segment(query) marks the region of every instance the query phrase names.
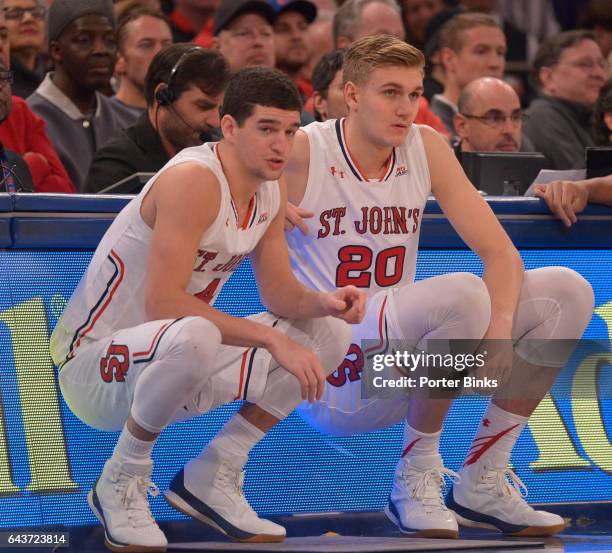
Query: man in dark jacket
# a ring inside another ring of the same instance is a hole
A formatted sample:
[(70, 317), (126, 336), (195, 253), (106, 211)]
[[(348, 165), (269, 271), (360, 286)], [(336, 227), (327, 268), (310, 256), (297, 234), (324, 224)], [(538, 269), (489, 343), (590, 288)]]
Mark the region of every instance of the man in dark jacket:
[(117, 132), (94, 156), (86, 182), (85, 192), (96, 193), (136, 173), (156, 172), (172, 157), (185, 147), (195, 146), (212, 139), (210, 133), (219, 126), (218, 110), (229, 73), (226, 61), (218, 52), (185, 44), (175, 44), (159, 52), (152, 61), (145, 80), (145, 96), (148, 108), (133, 125), (122, 131)]
[(532, 102), (528, 110), (529, 118), (525, 125), (525, 131), (535, 148), (546, 156), (549, 168), (560, 170), (585, 168), (585, 148), (594, 145), (592, 136), (593, 108), (605, 79), (605, 61), (593, 34), (588, 31), (576, 30), (560, 33), (549, 38), (541, 44), (533, 64), (533, 72), (540, 88), (541, 96)]

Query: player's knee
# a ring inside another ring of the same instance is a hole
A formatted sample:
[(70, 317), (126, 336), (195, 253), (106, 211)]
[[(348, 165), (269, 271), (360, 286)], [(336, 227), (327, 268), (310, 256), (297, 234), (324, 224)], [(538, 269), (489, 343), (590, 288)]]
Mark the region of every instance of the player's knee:
[(326, 317), (317, 320), (317, 333), (319, 337), (318, 342), (320, 350), (319, 355), (326, 376), (330, 375), (339, 365), (343, 361), (350, 346), (352, 337), (352, 326), (340, 319), (333, 317)]
[(470, 335), (465, 335), (466, 338), (471, 337), (475, 334), (484, 335), (489, 325), (491, 312), (491, 304), (489, 292), (483, 280), (472, 273), (462, 272), (448, 275), (453, 284), (449, 287), (450, 294), (444, 296), (444, 301), (449, 301), (449, 306), (453, 311), (455, 316), (460, 316), (463, 320)]
[(564, 318), (566, 322), (571, 321), (580, 335), (591, 319), (595, 302), (594, 293), (590, 283), (574, 270), (566, 267), (546, 267), (527, 272), (525, 278), (531, 278), (530, 287), (539, 291), (534, 294), (550, 298), (558, 304), (560, 311), (559, 316)]
[(182, 325), (174, 340), (174, 355), (178, 362), (180, 373), (194, 386), (203, 380), (207, 380), (210, 375), (210, 371), (214, 365), (214, 361), (222, 338), (219, 329), (210, 321), (201, 317), (189, 317)]

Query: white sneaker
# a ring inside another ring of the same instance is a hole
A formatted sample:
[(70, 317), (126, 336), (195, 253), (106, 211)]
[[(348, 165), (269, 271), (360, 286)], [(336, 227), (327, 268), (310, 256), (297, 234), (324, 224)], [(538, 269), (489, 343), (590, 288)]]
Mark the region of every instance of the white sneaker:
[[(238, 457), (220, 457), (215, 451), (210, 451), (205, 460), (199, 457), (191, 461), (174, 478), (165, 494), (165, 499), (172, 507), (221, 532), (237, 542), (282, 542), (286, 536), (285, 528), (273, 522), (259, 517), (249, 504), (244, 496), (242, 488), (244, 479), (243, 467), (245, 459)], [(195, 485), (187, 487), (185, 482), (195, 482)]]
[(401, 532), (415, 537), (434, 538), (446, 538), (455, 539), (459, 537), (458, 524), (453, 514), (444, 504), (443, 493), (445, 489), (445, 475), (451, 478), (459, 478), (456, 473), (444, 467), (440, 455), (430, 456), (411, 456), (402, 458), (398, 463), (388, 504), (385, 508), (385, 513), (392, 522), (397, 525)]
[(152, 469), (152, 461), (140, 463), (112, 457), (106, 463), (102, 473), (88, 496), (89, 506), (105, 529), (105, 544), (111, 551), (128, 553), (147, 552), (165, 552), (168, 544), (167, 539), (156, 523), (151, 514), (147, 498), (147, 493), (155, 496), (159, 494), (159, 490), (150, 480)]
[(461, 526), (497, 529), (504, 533), (517, 536), (549, 536), (561, 532), (566, 526), (564, 519), (558, 515), (544, 511), (535, 510), (525, 501), (522, 492), (527, 496), (527, 490), (524, 484), (513, 471), (505, 466), (504, 461), (496, 463), (494, 456), (490, 455), (460, 470), (461, 481), (453, 486), (447, 498), (447, 506), (453, 510)]

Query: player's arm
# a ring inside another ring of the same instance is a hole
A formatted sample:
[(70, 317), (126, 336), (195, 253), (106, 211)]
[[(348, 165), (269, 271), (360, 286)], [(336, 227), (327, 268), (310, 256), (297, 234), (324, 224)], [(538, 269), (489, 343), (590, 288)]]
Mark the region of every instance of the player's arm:
[(150, 193), (154, 212), (154, 223), (149, 255), (145, 288), (145, 307), (148, 320), (171, 319), (186, 316), (201, 316), (213, 322), (222, 334), (222, 344), (269, 348), (279, 337), (279, 331), (249, 320), (230, 316), (215, 309), (186, 291), (194, 267), (199, 243), (202, 236), (215, 220), (220, 206), (220, 189), (216, 178), (211, 171), (199, 164), (186, 162), (168, 169), (159, 177)]
[(306, 318), (314, 318), (332, 315), (352, 323), (360, 322), (365, 314), (365, 293), (351, 285), (329, 293), (318, 292), (305, 286), (297, 280), (291, 269), (286, 241), (283, 228), (285, 219), (286, 187), (283, 178), (279, 179), (280, 203), (278, 212), (254, 251), (250, 254), (262, 302), (271, 312), (284, 317), (297, 319)]
[(452, 225), (470, 249), (480, 257), (484, 264), (484, 272), (483, 279), (488, 289), (491, 299), (491, 322), (485, 338), (510, 338), (514, 315), (520, 293), (524, 271), (524, 267), (521, 257), (490, 208), (467, 178), (451, 149), (438, 134), (426, 128), (422, 128), (421, 133), (427, 153), (433, 193), (442, 209)]
[(285, 230), (291, 231), (296, 225), (303, 234), (308, 234), (308, 228), (304, 219), (311, 218), (314, 214), (299, 207), (305, 193), (307, 184), (310, 158), (309, 142), (308, 135), (300, 129), (296, 134), (290, 157), (283, 171), (283, 175), (287, 184), (287, 191), (288, 201), (286, 205), (285, 222)]

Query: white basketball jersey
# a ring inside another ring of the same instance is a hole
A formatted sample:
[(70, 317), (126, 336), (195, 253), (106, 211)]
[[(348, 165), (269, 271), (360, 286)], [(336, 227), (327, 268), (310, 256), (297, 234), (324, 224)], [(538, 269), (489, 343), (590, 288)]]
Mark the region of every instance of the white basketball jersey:
[(57, 324), (51, 340), (51, 350), (54, 361), (59, 364), (73, 355), (83, 339), (100, 339), (124, 328), (133, 327), (146, 322), (144, 291), (150, 242), (153, 230), (141, 219), (140, 208), (143, 199), (158, 177), (169, 168), (184, 162), (200, 163), (213, 171), (219, 183), (222, 198), (217, 217), (201, 238), (187, 292), (208, 303), (212, 303), (225, 283), (243, 259), (255, 248), (279, 209), (280, 193), (277, 181), (263, 182), (251, 201), (247, 218), (242, 226), (238, 227), (238, 214), (219, 160), (216, 142), (196, 147), (185, 149), (169, 161), (147, 184), (140, 193), (118, 215), (102, 239), (86, 271)]
[(305, 237), (296, 226), (287, 236), (293, 270), (298, 278), (307, 285), (321, 291), (330, 291), (338, 287), (351, 284), (364, 289), (371, 296), (381, 289), (391, 288), (414, 281), (421, 219), (431, 187), (427, 158), (421, 138), (419, 125), (412, 125), (404, 144), (392, 150), (384, 176), (378, 181), (368, 180), (361, 172), (357, 161), (352, 158), (344, 136), (344, 119), (309, 124), (303, 129), (308, 135), (310, 146), (309, 176), (301, 208), (314, 212), (314, 218), (305, 220), (311, 232)]

